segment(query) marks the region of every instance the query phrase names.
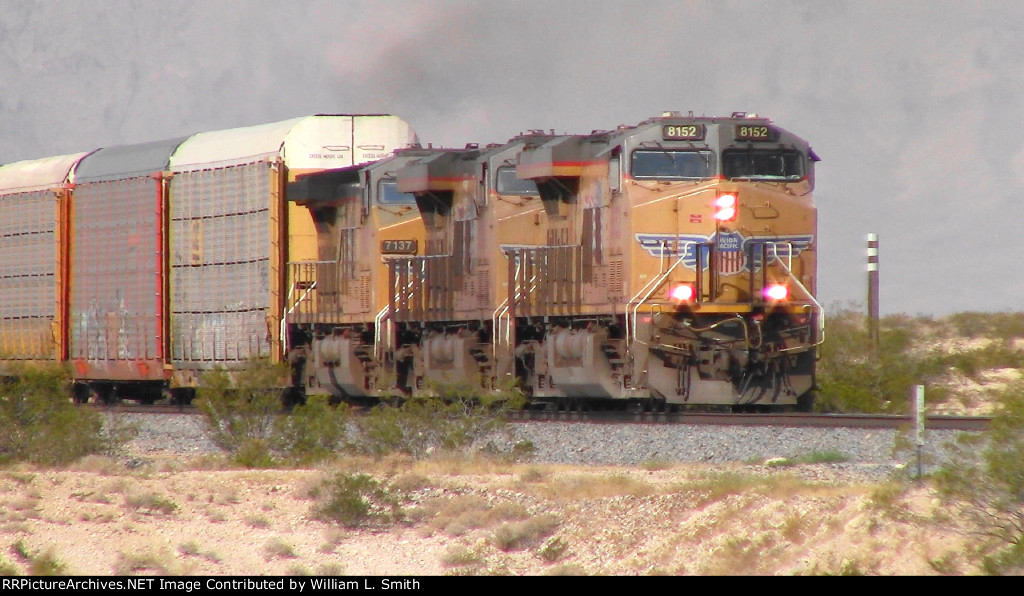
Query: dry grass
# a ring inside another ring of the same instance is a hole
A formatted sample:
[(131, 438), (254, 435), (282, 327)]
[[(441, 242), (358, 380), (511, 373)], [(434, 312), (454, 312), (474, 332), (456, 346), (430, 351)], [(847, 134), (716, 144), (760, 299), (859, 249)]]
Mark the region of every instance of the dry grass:
[[(719, 467), (657, 465), (632, 468), (592, 468), (498, 463), (467, 459), (413, 461), (406, 458), (349, 460), (336, 466), (312, 469), (247, 471), (230, 469), (205, 459), (193, 468), (181, 461), (171, 473), (159, 461), (130, 471), (112, 460), (95, 459), (68, 471), (21, 468), (0, 473), (0, 536), (10, 547), (0, 566), (15, 573), (136, 574), (230, 574), (476, 575), (711, 574), (916, 574), (971, 573), (976, 569), (960, 554), (965, 540), (934, 525), (928, 490), (901, 484), (853, 485), (799, 481), (797, 474), (803, 464), (774, 468), (758, 465)], [(405, 513), (388, 527), (348, 529), (313, 516), (324, 482), (340, 473), (370, 474)]]
[(294, 546), (290, 543), (281, 538), (275, 537), (270, 540), (264, 545), (263, 550), (264, 556), (268, 561), (279, 558), (285, 558), (289, 559), (298, 557)]

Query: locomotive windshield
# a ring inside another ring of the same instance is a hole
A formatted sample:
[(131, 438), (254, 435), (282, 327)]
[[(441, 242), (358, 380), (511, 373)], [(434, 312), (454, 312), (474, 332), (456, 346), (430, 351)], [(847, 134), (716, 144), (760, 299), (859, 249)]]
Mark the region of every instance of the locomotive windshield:
[(638, 150), (632, 153), (631, 173), (634, 178), (641, 179), (668, 179), (672, 180), (687, 179), (702, 179), (712, 177), (715, 173), (715, 166), (711, 151)]
[(803, 156), (799, 151), (778, 149), (764, 150), (731, 149), (723, 152), (723, 172), (726, 178), (734, 179), (738, 178), (768, 180), (798, 180), (804, 177)]
[(504, 195), (533, 196), (538, 196), (539, 192), (535, 182), (529, 179), (520, 179), (516, 174), (515, 167), (500, 167), (497, 171), (497, 178), (496, 185), (498, 193)]
[(387, 180), (382, 180), (379, 184), (378, 202), (382, 205), (416, 205), (415, 195), (409, 193), (402, 193), (397, 190), (397, 182), (392, 178)]

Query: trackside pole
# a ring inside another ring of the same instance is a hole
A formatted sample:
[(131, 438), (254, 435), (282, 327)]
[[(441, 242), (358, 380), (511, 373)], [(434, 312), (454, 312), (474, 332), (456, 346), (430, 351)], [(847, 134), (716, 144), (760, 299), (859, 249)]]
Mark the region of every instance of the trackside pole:
[(924, 385), (916, 385), (914, 389), (914, 398), (912, 406), (914, 411), (916, 436), (915, 440), (917, 460), (917, 479), (920, 480), (922, 476), (922, 448), (924, 444), (925, 418), (924, 393)]
[(868, 320), (870, 341), (872, 351), (877, 355), (879, 347), (879, 292), (878, 235), (874, 233), (868, 233), (867, 239), (868, 304)]

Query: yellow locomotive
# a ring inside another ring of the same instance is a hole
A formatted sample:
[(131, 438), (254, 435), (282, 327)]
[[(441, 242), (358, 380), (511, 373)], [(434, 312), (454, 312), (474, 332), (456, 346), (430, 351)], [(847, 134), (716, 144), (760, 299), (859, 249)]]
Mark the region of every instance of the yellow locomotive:
[(537, 397), (635, 399), (653, 407), (705, 404), (810, 408), (813, 402), (815, 348), (822, 339), (822, 310), (814, 298), (816, 215), (812, 194), (816, 156), (806, 142), (763, 119), (738, 113), (728, 118), (699, 118), (670, 113), (630, 128), (555, 141), (520, 155), (518, 175), (538, 183), (548, 216), (548, 244), (542, 247), (517, 249), (512, 259), (521, 264), (509, 295), (517, 295), (518, 352), (533, 361), (529, 382)]
[[(322, 260), (316, 279), (296, 284), (306, 292), (287, 315), (294, 346), (291, 355), (304, 390), (346, 397), (428, 393), (439, 383), (466, 383), (490, 391), (513, 379), (537, 402), (571, 405), (593, 400), (655, 408), (714, 404), (742, 409), (754, 406), (811, 408), (817, 345), (822, 341), (823, 311), (815, 299), (816, 211), (812, 195), (816, 156), (805, 141), (761, 118), (739, 112), (723, 119), (668, 113), (635, 126), (584, 135), (525, 134), (502, 145), (451, 150), (419, 149), (350, 172), (351, 181), (343, 184), (337, 173), (316, 174), (333, 193), (328, 201), (309, 201), (319, 228)], [(404, 202), (398, 212), (374, 185), (373, 173), (386, 171)], [(343, 282), (358, 268), (375, 280), (357, 295)], [(327, 308), (336, 299), (366, 296), (362, 310)], [(359, 218), (344, 210), (346, 201), (362, 203)], [(347, 225), (358, 237), (355, 241), (338, 232)], [(356, 200), (341, 197), (346, 183)], [(397, 220), (376, 219), (375, 212)]]

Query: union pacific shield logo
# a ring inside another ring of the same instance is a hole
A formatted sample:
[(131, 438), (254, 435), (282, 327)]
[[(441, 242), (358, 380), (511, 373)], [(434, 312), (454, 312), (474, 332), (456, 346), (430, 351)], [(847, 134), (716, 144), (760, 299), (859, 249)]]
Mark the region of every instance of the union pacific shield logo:
[(814, 235), (770, 236), (745, 236), (737, 231), (707, 236), (696, 235), (650, 234), (639, 233), (634, 236), (642, 248), (654, 258), (681, 259), (684, 267), (695, 271), (699, 260), (701, 269), (707, 269), (712, 246), (717, 244), (714, 258), (715, 268), (723, 275), (735, 275), (752, 269), (756, 272), (762, 268), (762, 250), (766, 253), (769, 264), (777, 258), (785, 261), (796, 257), (810, 246), (814, 239)]
[(739, 273), (746, 269), (746, 255), (743, 250), (744, 245), (742, 236), (737, 233), (718, 234), (718, 251), (715, 256), (717, 270), (724, 275), (734, 275)]

